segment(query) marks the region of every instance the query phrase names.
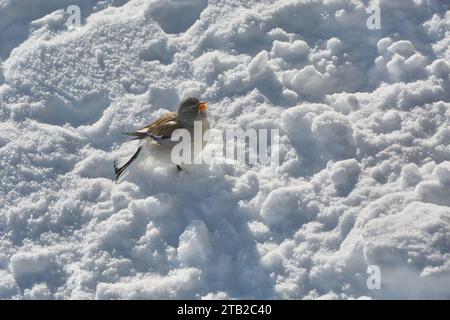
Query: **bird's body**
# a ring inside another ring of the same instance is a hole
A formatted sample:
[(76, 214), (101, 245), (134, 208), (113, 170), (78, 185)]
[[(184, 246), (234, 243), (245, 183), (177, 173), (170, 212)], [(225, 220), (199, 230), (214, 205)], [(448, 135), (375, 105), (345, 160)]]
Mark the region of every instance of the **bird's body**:
[[(170, 112), (148, 125), (138, 130), (137, 132), (142, 132), (147, 135), (141, 139), (141, 144), (150, 154), (154, 163), (158, 165), (173, 164), (171, 157), (172, 148), (179, 142), (171, 140), (171, 136), (174, 131), (178, 129), (184, 129), (188, 130), (193, 140), (194, 139), (200, 139), (203, 137), (194, 137), (194, 127), (184, 127), (179, 123), (176, 112)], [(202, 125), (202, 133), (209, 129), (209, 120), (205, 117), (201, 119)], [(193, 141), (191, 142), (191, 161), (193, 162), (195, 157), (197, 156)], [(206, 142), (202, 141), (202, 148), (205, 146)]]
[[(114, 167), (117, 181), (133, 161), (140, 155), (144, 148), (150, 153), (155, 164), (175, 164), (180, 171), (180, 166), (172, 161), (171, 157), (172, 149), (179, 142), (171, 140), (172, 135), (176, 129), (186, 129), (191, 135), (191, 154), (195, 157), (194, 139), (203, 139), (194, 135), (194, 125), (195, 121), (201, 121), (203, 134), (209, 127), (209, 123), (206, 114), (207, 103), (202, 102), (195, 98), (189, 98), (182, 101), (178, 108), (178, 112), (170, 112), (159, 118), (148, 125), (135, 131), (127, 132), (125, 134), (136, 137), (132, 140), (139, 140), (139, 147), (130, 159), (124, 165), (118, 168), (114, 162)], [(206, 144), (202, 141), (202, 148)]]

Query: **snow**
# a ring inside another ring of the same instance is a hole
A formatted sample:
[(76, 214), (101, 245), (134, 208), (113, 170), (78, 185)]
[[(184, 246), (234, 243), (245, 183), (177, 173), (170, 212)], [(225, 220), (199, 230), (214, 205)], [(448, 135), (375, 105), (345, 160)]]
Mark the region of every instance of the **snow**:
[[(345, 0), (230, 0), (106, 0), (34, 1), (2, 0), (0, 8), (0, 299), (144, 299), (167, 298), (206, 299), (262, 298), (287, 299), (450, 298), (450, 5), (448, 1), (380, 0), (381, 29), (370, 30), (366, 24), (373, 1)], [(135, 143), (122, 144), (122, 132), (144, 125), (176, 107), (182, 98), (195, 95), (209, 102), (208, 113), (212, 128), (271, 128), (280, 130), (280, 165), (276, 168), (230, 162), (199, 166), (179, 175), (174, 167), (156, 166), (144, 161), (133, 167), (123, 183), (114, 184), (112, 161), (134, 153)], [(368, 266), (380, 267), (382, 289), (367, 288)], [(68, 5), (80, 6), (81, 27), (67, 29)]]

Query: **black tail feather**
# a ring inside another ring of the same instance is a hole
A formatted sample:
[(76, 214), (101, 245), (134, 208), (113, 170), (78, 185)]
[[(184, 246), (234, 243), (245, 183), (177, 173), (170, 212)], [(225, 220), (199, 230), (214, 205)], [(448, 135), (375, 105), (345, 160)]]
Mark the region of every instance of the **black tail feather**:
[(142, 148), (143, 147), (139, 146), (135, 153), (132, 156), (124, 165), (119, 168), (117, 166), (115, 160), (114, 163), (114, 168), (116, 180), (116, 184), (122, 174), (128, 167), (138, 156), (141, 151)]

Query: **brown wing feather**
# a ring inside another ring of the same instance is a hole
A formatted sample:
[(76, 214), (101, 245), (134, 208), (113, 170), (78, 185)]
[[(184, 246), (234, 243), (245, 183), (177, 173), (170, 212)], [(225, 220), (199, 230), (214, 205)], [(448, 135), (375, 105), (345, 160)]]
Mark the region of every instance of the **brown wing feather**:
[(180, 128), (177, 117), (176, 113), (171, 112), (158, 119), (146, 127), (149, 133), (154, 136), (171, 136), (174, 130)]
[(176, 113), (172, 112), (168, 112), (170, 113), (167, 113), (161, 117), (157, 119), (151, 123), (135, 131), (140, 131), (145, 129), (149, 129), (152, 130), (152, 128), (159, 126), (167, 122), (171, 121), (175, 121), (177, 120), (177, 116)]
[(135, 136), (135, 139), (142, 139), (149, 136), (148, 134), (155, 137), (169, 137), (172, 135), (173, 131), (181, 127), (178, 122), (177, 114), (173, 112), (170, 112), (161, 117), (148, 125), (139, 129), (135, 131), (129, 132), (125, 132), (125, 134)]
[(154, 136), (158, 136), (164, 137), (168, 136), (170, 137), (174, 130), (180, 128), (177, 117), (177, 114), (173, 112), (170, 112), (161, 117), (148, 125), (136, 131), (139, 132), (147, 132)]

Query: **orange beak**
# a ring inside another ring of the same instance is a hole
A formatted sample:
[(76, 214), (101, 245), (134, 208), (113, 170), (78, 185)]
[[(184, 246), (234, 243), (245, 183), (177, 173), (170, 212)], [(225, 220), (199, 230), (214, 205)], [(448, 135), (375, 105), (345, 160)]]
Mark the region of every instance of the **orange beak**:
[(208, 103), (206, 102), (200, 102), (199, 104), (199, 108), (201, 112), (205, 112), (208, 107)]

